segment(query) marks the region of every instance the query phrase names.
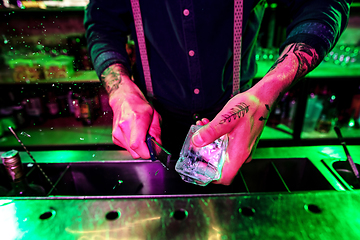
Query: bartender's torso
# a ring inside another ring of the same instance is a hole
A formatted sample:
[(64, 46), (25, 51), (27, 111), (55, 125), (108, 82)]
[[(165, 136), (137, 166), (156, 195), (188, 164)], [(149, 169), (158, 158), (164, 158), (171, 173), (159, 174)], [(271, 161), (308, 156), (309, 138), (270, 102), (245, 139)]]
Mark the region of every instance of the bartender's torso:
[[(186, 111), (195, 112), (213, 108), (226, 103), (230, 96), (232, 89), (233, 49), (234, 1), (218, 1), (212, 0), (200, 1), (185, 0), (183, 1), (157, 1), (155, 5), (154, 1), (140, 1), (141, 13), (144, 29), (154, 94), (159, 103), (173, 111)], [(243, 13), (243, 25), (241, 79), (242, 85), (252, 79), (256, 73), (255, 58), (255, 51), (256, 39), (260, 26), (265, 7), (265, 1), (244, 0)], [(139, 53), (137, 50), (137, 70), (138, 85), (144, 92), (146, 91)], [(136, 41), (134, 26), (132, 26), (133, 37)]]

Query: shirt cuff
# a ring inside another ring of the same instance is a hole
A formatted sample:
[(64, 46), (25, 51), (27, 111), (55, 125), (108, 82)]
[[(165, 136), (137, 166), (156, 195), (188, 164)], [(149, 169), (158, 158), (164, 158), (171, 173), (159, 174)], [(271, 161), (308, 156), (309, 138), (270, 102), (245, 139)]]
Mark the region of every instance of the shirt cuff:
[(113, 64), (118, 63), (122, 63), (128, 70), (130, 73), (131, 68), (127, 60), (120, 54), (116, 52), (108, 51), (109, 52), (104, 52), (102, 53), (95, 59), (94, 64), (95, 71), (101, 81), (101, 75), (105, 69), (112, 65)]
[(304, 43), (314, 48), (319, 56), (320, 59), (322, 60), (328, 52), (333, 46), (335, 39), (335, 34), (330, 27), (322, 23), (314, 22), (309, 22), (300, 24), (293, 29), (289, 34), (287, 38), (280, 48), (280, 54), (286, 46), (292, 43)]

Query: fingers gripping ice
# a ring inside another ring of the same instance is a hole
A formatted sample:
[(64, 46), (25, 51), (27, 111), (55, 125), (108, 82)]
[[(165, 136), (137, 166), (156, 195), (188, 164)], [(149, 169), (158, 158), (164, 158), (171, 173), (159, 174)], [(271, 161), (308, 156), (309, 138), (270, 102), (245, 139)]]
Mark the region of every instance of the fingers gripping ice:
[(191, 139), (194, 133), (203, 126), (197, 125), (192, 125), (188, 133), (180, 153), (180, 156), (176, 164), (175, 169), (180, 175), (183, 180), (187, 182), (202, 186), (205, 186), (212, 181), (220, 179), (221, 175), (221, 171), (225, 160), (226, 154), (226, 150), (228, 143), (228, 136), (224, 135), (212, 143), (200, 148), (195, 147), (191, 143)]

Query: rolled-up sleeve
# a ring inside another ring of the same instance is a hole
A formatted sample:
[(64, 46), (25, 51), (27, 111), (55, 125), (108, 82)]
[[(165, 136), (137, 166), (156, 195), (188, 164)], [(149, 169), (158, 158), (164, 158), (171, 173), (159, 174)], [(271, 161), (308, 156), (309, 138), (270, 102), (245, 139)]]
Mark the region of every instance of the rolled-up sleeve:
[(130, 64), (126, 50), (127, 37), (130, 32), (130, 25), (133, 21), (128, 1), (122, 0), (90, 0), (90, 1), (85, 10), (84, 23), (88, 48), (96, 72), (99, 78), (104, 70), (111, 65), (115, 63), (123, 63), (130, 71)]
[(289, 7), (289, 11), (291, 12), (292, 20), (291, 24), (287, 27), (287, 38), (280, 48), (280, 52), (284, 49), (286, 45), (293, 43), (304, 43), (314, 47), (318, 54), (320, 59), (323, 59), (325, 56), (334, 46), (347, 25), (349, 15), (351, 0), (295, 0), (293, 1), (281, 1)]

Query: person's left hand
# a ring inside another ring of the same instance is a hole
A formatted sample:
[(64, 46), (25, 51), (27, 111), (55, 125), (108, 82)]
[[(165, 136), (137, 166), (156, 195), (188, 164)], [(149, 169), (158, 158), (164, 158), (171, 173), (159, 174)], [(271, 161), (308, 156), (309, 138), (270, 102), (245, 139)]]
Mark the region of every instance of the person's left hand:
[(213, 182), (219, 184), (228, 185), (232, 182), (238, 171), (244, 162), (248, 162), (252, 160), (252, 155), (255, 149), (267, 119), (270, 113), (270, 108), (267, 103), (261, 102), (260, 98), (254, 95), (252, 89), (251, 89), (246, 92), (241, 93), (233, 97), (224, 107), (211, 122), (207, 118), (197, 122), (197, 125), (205, 125), (195, 133), (192, 139), (192, 144), (198, 147), (202, 147), (214, 141), (223, 135), (228, 133), (229, 141), (226, 155), (226, 159), (222, 171), (221, 179)]

